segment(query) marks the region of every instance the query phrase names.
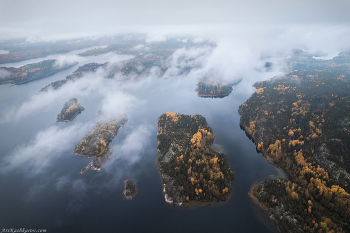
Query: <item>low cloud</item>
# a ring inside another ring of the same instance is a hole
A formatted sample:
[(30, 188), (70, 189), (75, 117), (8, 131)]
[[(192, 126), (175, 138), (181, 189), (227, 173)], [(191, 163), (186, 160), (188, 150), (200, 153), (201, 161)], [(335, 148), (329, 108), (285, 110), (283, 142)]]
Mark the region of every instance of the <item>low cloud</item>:
[(1, 164), (2, 172), (5, 172), (13, 170), (20, 169), (34, 175), (39, 173), (51, 165), (54, 160), (64, 155), (63, 152), (70, 148), (73, 150), (76, 138), (82, 138), (87, 131), (93, 125), (89, 124), (84, 125), (80, 124), (74, 125), (61, 129), (57, 126), (53, 126), (37, 133), (31, 141), (27, 144), (18, 146), (13, 152), (4, 158)]
[(81, 57), (80, 57), (76, 55), (64, 56), (66, 55), (60, 55), (62, 56), (58, 56), (58, 58), (57, 58), (55, 63), (54, 66), (61, 67), (69, 65), (72, 65), (80, 60), (82, 60)]
[(4, 69), (0, 69), (0, 79), (4, 79), (10, 76), (11, 74), (12, 73)]
[(167, 40), (166, 35), (164, 32), (155, 30), (156, 31), (152, 31), (147, 34), (147, 37), (146, 42), (148, 43), (152, 43), (165, 41)]

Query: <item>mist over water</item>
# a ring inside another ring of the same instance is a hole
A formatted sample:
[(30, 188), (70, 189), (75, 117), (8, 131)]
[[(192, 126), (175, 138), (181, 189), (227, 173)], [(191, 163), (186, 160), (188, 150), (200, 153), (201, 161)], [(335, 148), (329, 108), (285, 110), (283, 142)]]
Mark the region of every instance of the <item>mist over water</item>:
[[(258, 219), (251, 208), (251, 203), (247, 194), (252, 183), (273, 175), (278, 176), (279, 172), (256, 151), (254, 145), (239, 127), (238, 106), (245, 101), (253, 90), (251, 80), (243, 81), (234, 87), (231, 95), (222, 99), (199, 98), (195, 91), (198, 78), (196, 72), (181, 76), (172, 76), (166, 79), (150, 76), (137, 81), (118, 81), (118, 79), (107, 80), (102, 78), (104, 71), (100, 70), (65, 86), (58, 90), (45, 93), (38, 92), (41, 88), (51, 82), (63, 78), (78, 67), (73, 67), (48, 78), (13, 87), (5, 85), (0, 86), (2, 117), (0, 136), (1, 172), (1, 186), (0, 203), (3, 209), (0, 218), (2, 227), (46, 228), (51, 232), (94, 232), (98, 231), (177, 232), (181, 230), (211, 232), (215, 230), (223, 231), (270, 232)], [(156, 149), (157, 143), (156, 135), (158, 117), (168, 111), (187, 114), (199, 114), (205, 117), (212, 128), (216, 137), (215, 142), (224, 148), (235, 173), (234, 189), (231, 201), (195, 210), (172, 206), (164, 201), (160, 176), (156, 168), (157, 153)], [(110, 146), (114, 151), (113, 156), (99, 172), (89, 170), (81, 176), (79, 171), (92, 160), (75, 156), (72, 151), (77, 144), (99, 119), (93, 118), (101, 108), (106, 115), (128, 114), (129, 122), (122, 127)], [(73, 97), (77, 98), (85, 110), (71, 122), (62, 122), (55, 126), (55, 120), (65, 101)], [(136, 184), (140, 194), (132, 201), (125, 201), (122, 195), (123, 181), (130, 177)], [(102, 63), (109, 60), (101, 56), (87, 58), (77, 66), (90, 62)], [(120, 61), (131, 57), (118, 55)], [(261, 73), (262, 77), (267, 74)]]
[[(184, 27), (154, 26), (119, 30), (145, 32), (147, 36), (145, 43), (138, 45), (136, 49), (142, 49), (153, 43), (162, 42), (175, 35), (184, 40), (186, 34), (193, 33), (193, 37), (187, 40), (199, 43), (208, 38), (216, 47), (201, 46), (197, 48), (182, 48), (176, 51), (168, 61), (170, 66), (163, 77), (155, 70), (146, 75), (125, 77), (119, 74), (112, 79), (103, 79), (110, 67), (100, 68), (93, 74), (87, 74), (55, 91), (39, 92), (41, 88), (72, 73), (79, 67), (91, 62), (104, 63), (114, 63), (133, 57), (112, 53), (88, 57), (80, 57), (75, 55), (87, 49), (14, 63), (0, 64), (0, 67), (17, 67), (48, 59), (57, 59), (59, 64), (76, 61), (80, 63), (47, 78), (17, 86), (0, 85), (0, 185), (2, 189), (0, 196), (0, 226), (4, 228), (47, 228), (49, 232), (248, 232), (271, 232), (259, 221), (247, 194), (252, 184), (270, 177), (286, 177), (283, 171), (270, 164), (262, 155), (257, 153), (255, 146), (240, 128), (238, 110), (239, 106), (245, 102), (256, 89), (252, 86), (255, 82), (265, 80), (289, 71), (284, 59), (292, 56), (292, 49), (303, 49), (312, 54), (319, 53), (325, 58), (332, 58), (345, 49), (349, 49), (350, 31), (348, 25), (304, 25), (274, 26), (260, 25), (211, 25), (199, 27), (188, 25)], [(233, 193), (231, 201), (193, 210), (169, 205), (164, 200), (161, 179), (156, 167), (157, 153), (157, 121), (159, 116), (167, 111), (192, 115), (199, 114), (206, 118), (215, 135), (215, 143), (224, 150), (235, 173)], [(92, 160), (73, 155), (73, 148), (102, 117), (94, 118), (100, 109), (106, 117), (128, 114), (128, 123), (122, 127), (109, 146), (115, 151), (100, 172), (90, 170), (81, 175), (79, 171)], [(198, 80), (211, 70), (228, 83), (242, 82), (233, 86), (233, 93), (223, 99), (199, 98), (195, 91)], [(85, 110), (71, 122), (62, 122), (55, 126), (56, 117), (65, 101), (76, 97)], [(37, 41), (47, 41), (82, 36), (74, 33), (48, 35), (30, 30), (33, 35), (26, 43)], [(138, 195), (131, 201), (123, 200), (123, 180), (131, 178), (138, 188)], [(188, 63), (199, 65), (189, 73), (178, 75)], [(273, 64), (268, 73), (265, 67), (266, 61)], [(8, 37), (19, 36), (13, 30), (9, 30)], [(107, 29), (95, 37), (111, 33)]]

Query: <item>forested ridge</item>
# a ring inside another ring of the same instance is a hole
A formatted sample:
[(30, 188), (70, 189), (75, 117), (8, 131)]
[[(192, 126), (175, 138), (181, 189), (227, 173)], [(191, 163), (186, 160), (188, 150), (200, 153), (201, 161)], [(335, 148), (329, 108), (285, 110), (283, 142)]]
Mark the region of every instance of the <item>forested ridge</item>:
[[(165, 184), (165, 192), (174, 200), (175, 205), (176, 201), (186, 203), (192, 201), (198, 201), (209, 202), (221, 200), (227, 200), (231, 194), (234, 175), (227, 158), (225, 154), (213, 150), (210, 147), (214, 140), (214, 135), (205, 118), (199, 115), (191, 115), (177, 114), (168, 112), (159, 117), (158, 122), (158, 134), (157, 132), (159, 157), (157, 161), (158, 167), (163, 175), (163, 181)], [(167, 184), (171, 183), (170, 188)]]
[[(254, 141), (258, 148), (270, 161), (286, 170), (291, 175), (291, 181), (281, 180), (266, 180), (255, 189), (255, 194), (261, 202), (266, 203), (271, 207), (270, 213), (276, 213), (275, 219), (283, 232), (346, 232), (350, 232), (350, 174), (350, 85), (350, 75), (348, 70), (336, 69), (326, 69), (320, 70), (296, 70), (282, 77), (277, 77), (254, 85), (258, 90), (238, 109), (241, 116), (240, 124), (250, 138)], [(283, 211), (278, 212), (272, 211), (275, 206), (283, 207), (296, 221), (288, 219), (283, 220)], [(299, 227), (297, 231), (292, 226)]]

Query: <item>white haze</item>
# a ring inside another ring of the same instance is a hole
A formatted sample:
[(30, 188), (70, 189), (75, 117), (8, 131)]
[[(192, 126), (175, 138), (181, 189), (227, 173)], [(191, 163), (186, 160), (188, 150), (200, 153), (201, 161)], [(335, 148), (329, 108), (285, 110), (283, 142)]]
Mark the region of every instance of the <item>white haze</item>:
[(1, 164), (1, 168), (2, 172), (7, 172), (16, 169), (21, 168), (21, 170), (27, 172), (32, 175), (38, 174), (44, 171), (48, 166), (52, 165), (51, 161), (65, 155), (61, 153), (72, 147), (72, 142), (76, 138), (82, 138), (87, 131), (93, 124), (90, 123), (86, 125), (77, 124), (63, 129), (61, 129), (57, 126), (53, 126), (37, 133), (33, 139), (27, 144), (16, 147), (12, 153), (4, 158)]
[(8, 71), (4, 69), (0, 69), (0, 79), (4, 79), (11, 75), (11, 72)]

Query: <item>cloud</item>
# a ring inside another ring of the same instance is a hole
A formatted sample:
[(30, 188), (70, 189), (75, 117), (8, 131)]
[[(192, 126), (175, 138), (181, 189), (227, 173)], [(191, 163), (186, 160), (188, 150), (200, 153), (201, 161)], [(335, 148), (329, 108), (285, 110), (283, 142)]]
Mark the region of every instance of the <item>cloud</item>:
[(11, 74), (11, 72), (10, 72), (5, 69), (0, 69), (0, 79), (4, 79), (10, 76)]
[(76, 55), (70, 55), (66, 56), (64, 55), (60, 55), (56, 60), (56, 61), (54, 65), (54, 66), (61, 67), (68, 65), (72, 65), (76, 62), (79, 62), (77, 61), (82, 60), (80, 56)]
[(165, 77), (170, 76), (178, 75), (184, 72), (189, 69), (197, 69), (202, 67), (205, 63), (209, 56), (212, 51), (212, 48), (208, 46), (203, 46), (205, 47), (191, 48), (187, 49), (185, 48), (179, 49), (174, 52), (169, 60), (170, 66), (164, 75)]
[(125, 139), (119, 142), (111, 148), (114, 150), (113, 155), (112, 159), (111, 157), (110, 167), (115, 160), (123, 160), (129, 164), (133, 164), (137, 162), (141, 159), (141, 156), (144, 156), (146, 149), (150, 142), (150, 138), (152, 130), (151, 125), (147, 124), (136, 125), (133, 129), (132, 128), (130, 133), (128, 133)]
[(147, 36), (146, 42), (148, 43), (152, 43), (165, 41), (167, 40), (166, 36), (166, 32), (160, 31), (152, 31), (148, 33)]
[(1, 164), (2, 172), (7, 172), (13, 170), (20, 169), (26, 171), (30, 174), (34, 175), (40, 173), (53, 163), (54, 160), (64, 155), (63, 152), (67, 150), (72, 151), (74, 148), (74, 143), (77, 138), (82, 138), (87, 131), (93, 125), (89, 124), (84, 125), (80, 124), (77, 124), (61, 129), (57, 126), (53, 126), (38, 132), (32, 140), (27, 144), (16, 147), (13, 152), (5, 157), (4, 158)]
[(134, 50), (140, 50), (145, 48), (146, 47), (142, 44), (140, 44), (136, 46), (135, 45)]

